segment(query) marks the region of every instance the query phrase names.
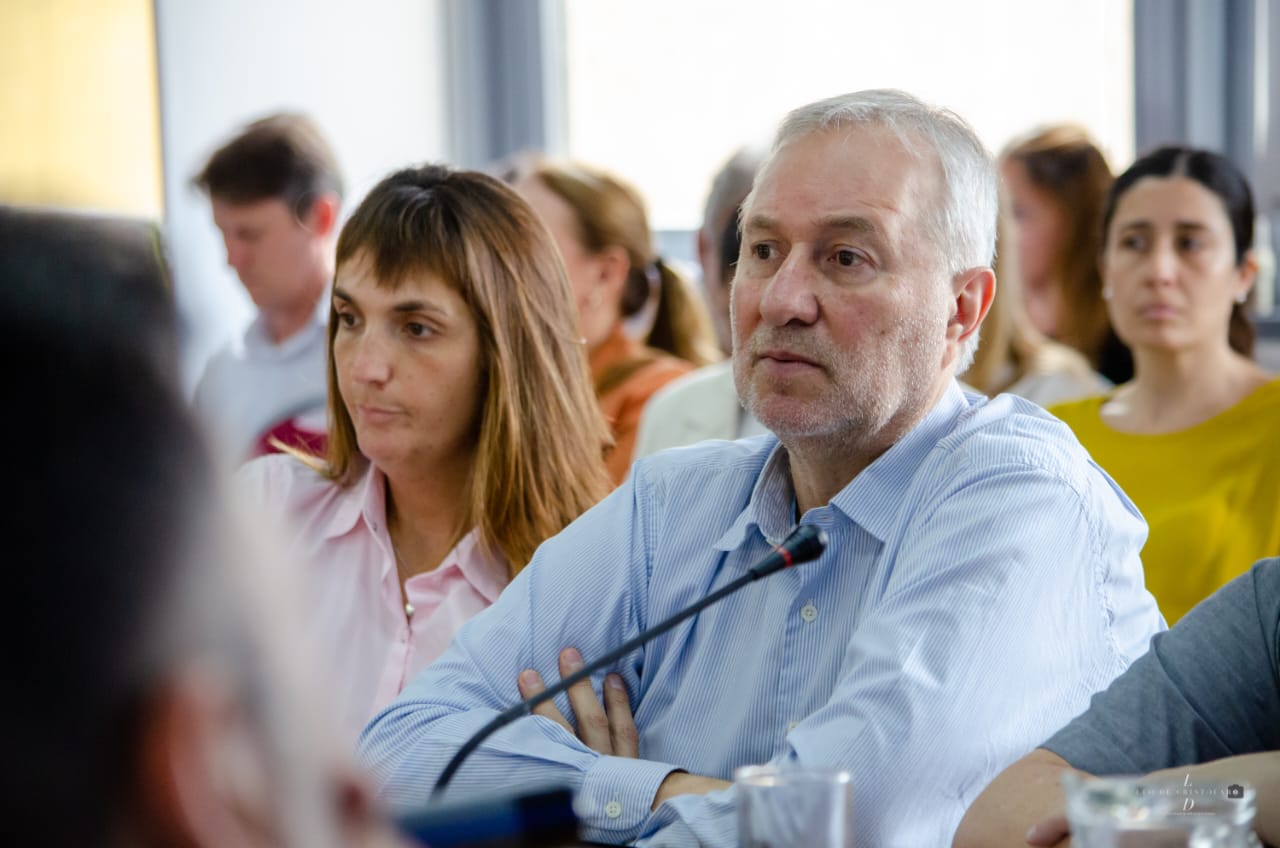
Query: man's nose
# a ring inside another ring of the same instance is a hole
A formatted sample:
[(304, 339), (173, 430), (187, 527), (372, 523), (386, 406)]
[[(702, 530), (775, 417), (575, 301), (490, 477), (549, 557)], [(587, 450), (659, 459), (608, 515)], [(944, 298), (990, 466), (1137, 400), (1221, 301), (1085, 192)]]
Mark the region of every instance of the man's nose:
[(784, 326), (791, 323), (810, 324), (817, 320), (819, 310), (816, 286), (819, 282), (817, 273), (805, 252), (795, 249), (785, 257), (766, 286), (760, 301), (761, 317), (772, 326)]

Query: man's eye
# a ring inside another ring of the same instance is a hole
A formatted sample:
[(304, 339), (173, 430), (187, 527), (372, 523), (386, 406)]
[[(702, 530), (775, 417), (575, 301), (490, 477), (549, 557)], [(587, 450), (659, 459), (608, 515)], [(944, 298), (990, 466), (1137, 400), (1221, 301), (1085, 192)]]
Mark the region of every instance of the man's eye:
[(769, 260), (772, 256), (772, 249), (770, 245), (766, 244), (757, 244), (752, 247), (752, 251), (755, 258), (762, 260)]
[(354, 314), (349, 312), (339, 312), (337, 315), (337, 319), (341, 327), (350, 328), (354, 326), (356, 322), (356, 318)]
[(852, 267), (862, 263), (862, 257), (853, 250), (838, 250), (835, 255), (836, 260), (841, 266)]

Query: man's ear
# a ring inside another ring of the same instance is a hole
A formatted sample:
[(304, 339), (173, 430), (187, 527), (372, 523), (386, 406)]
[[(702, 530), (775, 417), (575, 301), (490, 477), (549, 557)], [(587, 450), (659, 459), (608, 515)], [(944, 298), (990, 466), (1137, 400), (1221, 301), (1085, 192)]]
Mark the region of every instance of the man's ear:
[(322, 192), (312, 202), (305, 216), (304, 226), (312, 233), (322, 238), (330, 236), (334, 231), (337, 225), (340, 207), (340, 201), (337, 195), (331, 192)]
[(978, 267), (968, 269), (957, 274), (952, 281), (955, 308), (948, 326), (948, 338), (959, 343), (970, 337), (977, 330), (990, 309), (995, 295), (996, 281), (993, 269), (986, 267)]
[(140, 737), (139, 776), (140, 829), (161, 843), (178, 846), (213, 846), (251, 844), (250, 834), (261, 830), (270, 804), (264, 766), (252, 738), (244, 710), (225, 678), (206, 669), (186, 671), (162, 683), (150, 699), (144, 713)]

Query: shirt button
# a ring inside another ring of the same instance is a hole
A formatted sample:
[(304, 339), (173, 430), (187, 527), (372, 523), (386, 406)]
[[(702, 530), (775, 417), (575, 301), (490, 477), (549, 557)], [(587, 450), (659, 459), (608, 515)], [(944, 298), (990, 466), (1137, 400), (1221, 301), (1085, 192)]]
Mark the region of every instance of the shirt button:
[(788, 734), (795, 730), (799, 723), (799, 721), (793, 720), (787, 723), (787, 732)]
[(605, 813), (608, 818), (612, 819), (616, 819), (620, 817), (623, 811), (621, 803), (615, 800), (616, 801), (610, 801), (605, 807)]
[(811, 602), (808, 602), (800, 611), (801, 618), (807, 623), (810, 623), (816, 620), (818, 616), (818, 611), (815, 605)]

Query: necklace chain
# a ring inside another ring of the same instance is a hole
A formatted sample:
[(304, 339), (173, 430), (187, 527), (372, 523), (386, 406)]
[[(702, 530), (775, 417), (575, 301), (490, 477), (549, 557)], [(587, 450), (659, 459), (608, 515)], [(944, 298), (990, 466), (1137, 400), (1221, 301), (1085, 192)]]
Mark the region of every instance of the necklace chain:
[(409, 569), (403, 559), (400, 551), (392, 539), (391, 544), (393, 555), (396, 561), (398, 570), (398, 576), (401, 584), (402, 596), (404, 600), (404, 610), (406, 617), (411, 620), (416, 609), (408, 599), (407, 582), (410, 576)]

